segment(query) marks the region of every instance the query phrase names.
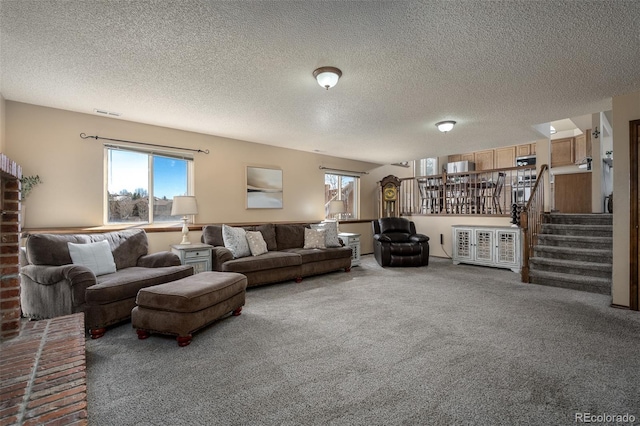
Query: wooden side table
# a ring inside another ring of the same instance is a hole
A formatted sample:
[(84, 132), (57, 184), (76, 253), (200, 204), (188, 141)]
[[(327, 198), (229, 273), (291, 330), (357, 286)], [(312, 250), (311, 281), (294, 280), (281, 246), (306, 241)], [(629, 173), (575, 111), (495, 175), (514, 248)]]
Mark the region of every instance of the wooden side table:
[(191, 244), (179, 244), (171, 245), (171, 252), (179, 256), (180, 260), (183, 265), (192, 265), (194, 269), (194, 274), (207, 271), (211, 271), (212, 267), (211, 258), (213, 246), (201, 243), (195, 243)]
[(360, 241), (361, 234), (357, 233), (339, 233), (338, 235), (343, 241), (345, 245), (351, 247), (352, 251), (352, 258), (351, 265), (356, 266), (360, 265), (361, 260), (361, 256)]

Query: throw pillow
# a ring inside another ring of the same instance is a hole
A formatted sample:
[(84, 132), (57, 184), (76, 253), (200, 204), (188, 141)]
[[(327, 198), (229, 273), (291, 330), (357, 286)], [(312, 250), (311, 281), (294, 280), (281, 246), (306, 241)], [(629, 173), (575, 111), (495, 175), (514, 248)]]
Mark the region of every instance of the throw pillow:
[(326, 248), (325, 241), (325, 229), (316, 229), (304, 228), (304, 244), (303, 248), (307, 249), (312, 248)]
[(246, 231), (246, 237), (252, 256), (257, 256), (268, 252), (267, 245), (262, 233), (259, 231)]
[(325, 229), (325, 243), (326, 247), (333, 248), (342, 246), (339, 239), (338, 235), (337, 222), (333, 221), (324, 221), (321, 223), (312, 225), (313, 228), (318, 229)]
[(108, 241), (104, 240), (99, 242), (83, 244), (79, 244), (68, 242), (69, 253), (73, 263), (74, 264), (85, 266), (97, 276), (116, 272), (116, 266), (112, 252)]
[(238, 258), (250, 256), (251, 252), (247, 241), (245, 229), (223, 225), (222, 230), (224, 246), (230, 250), (234, 258)]

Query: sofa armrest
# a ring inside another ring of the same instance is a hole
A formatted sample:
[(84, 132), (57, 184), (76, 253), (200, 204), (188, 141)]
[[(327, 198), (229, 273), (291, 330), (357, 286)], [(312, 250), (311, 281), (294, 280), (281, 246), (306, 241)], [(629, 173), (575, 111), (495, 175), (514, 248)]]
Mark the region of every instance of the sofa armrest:
[(222, 268), (223, 263), (233, 259), (233, 256), (230, 250), (225, 247), (221, 246), (215, 246), (212, 250), (212, 271), (223, 271)]
[(92, 285), (96, 283), (96, 278), (92, 271), (84, 266), (69, 264), (60, 266), (38, 265), (34, 265), (30, 264), (22, 267), (19, 272), (36, 284), (45, 285), (51, 285), (67, 279), (72, 287), (77, 282), (93, 281)]
[(179, 256), (175, 254), (168, 251), (164, 251), (141, 256), (138, 260), (137, 266), (142, 267), (155, 268), (162, 267), (177, 266), (181, 265)]
[[(31, 264), (21, 268), (20, 272), (22, 280), (22, 301), (26, 300), (34, 303), (41, 298), (43, 294), (52, 294), (59, 295), (47, 300), (47, 303), (59, 304), (66, 306), (61, 308), (57, 306), (55, 308), (64, 309), (57, 315), (63, 315), (77, 312), (70, 307), (79, 307), (85, 303), (85, 290), (97, 283), (96, 277), (91, 270), (83, 266), (70, 264), (60, 266), (38, 265)], [(51, 307), (45, 307), (46, 310), (55, 309)], [(42, 290), (38, 290), (42, 286)]]

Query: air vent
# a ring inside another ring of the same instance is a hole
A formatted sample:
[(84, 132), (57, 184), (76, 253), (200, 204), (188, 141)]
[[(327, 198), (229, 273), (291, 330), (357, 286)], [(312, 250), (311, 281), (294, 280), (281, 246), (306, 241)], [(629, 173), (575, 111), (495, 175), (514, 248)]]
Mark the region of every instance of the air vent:
[(121, 113), (120, 113), (109, 111), (102, 109), (94, 109), (94, 111), (95, 113), (109, 116), (118, 117), (122, 115)]

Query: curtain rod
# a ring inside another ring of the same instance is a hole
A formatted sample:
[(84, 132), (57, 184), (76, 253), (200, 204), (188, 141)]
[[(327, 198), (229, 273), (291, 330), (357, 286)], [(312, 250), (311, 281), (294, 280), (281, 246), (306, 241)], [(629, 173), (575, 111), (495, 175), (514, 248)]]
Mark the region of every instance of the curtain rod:
[(157, 147), (174, 149), (199, 153), (209, 154), (210, 151), (208, 149), (204, 150), (177, 147), (165, 145), (156, 144), (140, 142), (125, 140), (108, 138), (96, 136), (88, 136), (84, 133), (81, 133), (80, 136), (82, 139), (86, 139), (91, 138), (98, 140), (98, 139), (112, 141), (117, 142), (121, 142), (134, 144)]
[(340, 172), (351, 173), (362, 174), (364, 175), (369, 174), (368, 172), (364, 171), (356, 171), (339, 169), (321, 166), (319, 166), (319, 169), (323, 170), (327, 170)]

